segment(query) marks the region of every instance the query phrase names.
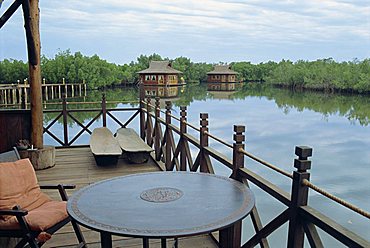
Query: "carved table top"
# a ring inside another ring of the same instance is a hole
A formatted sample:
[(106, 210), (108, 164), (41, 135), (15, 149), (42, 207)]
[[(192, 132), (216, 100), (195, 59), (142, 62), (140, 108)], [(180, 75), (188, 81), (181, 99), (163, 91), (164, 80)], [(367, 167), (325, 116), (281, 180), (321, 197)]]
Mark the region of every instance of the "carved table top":
[(221, 229), (234, 223), (248, 215), (254, 205), (254, 197), (252, 193), (246, 186), (239, 182), (225, 177), (202, 173), (188, 172), (157, 172), (151, 173), (136, 174), (104, 180), (85, 187), (73, 194), (68, 201), (67, 210), (70, 216), (83, 226), (102, 232), (107, 232), (114, 235), (155, 238), (185, 236), (199, 234)]

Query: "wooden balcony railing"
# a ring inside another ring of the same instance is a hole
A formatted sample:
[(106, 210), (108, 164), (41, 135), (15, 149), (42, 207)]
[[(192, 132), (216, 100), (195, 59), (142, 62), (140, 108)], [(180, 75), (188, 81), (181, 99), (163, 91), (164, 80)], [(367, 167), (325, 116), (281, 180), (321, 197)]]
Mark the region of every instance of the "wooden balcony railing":
[[(74, 143), (82, 134), (87, 133), (91, 135), (92, 131), (89, 129), (93, 123), (95, 123), (100, 117), (102, 120), (102, 126), (107, 127), (107, 117), (109, 117), (116, 123), (121, 127), (126, 127), (140, 112), (140, 108), (107, 108), (107, 103), (122, 103), (122, 101), (116, 102), (107, 102), (104, 94), (101, 102), (75, 102), (71, 103), (67, 102), (65, 98), (62, 99), (62, 110), (44, 110), (43, 113), (57, 113), (57, 115), (54, 119), (50, 121), (46, 127), (44, 127), (44, 132), (50, 136), (62, 146), (64, 147), (68, 146), (72, 146)], [(123, 124), (118, 118), (114, 116), (113, 112), (125, 112), (127, 111), (134, 112), (130, 118)], [(63, 124), (63, 137), (59, 137), (50, 130), (58, 120), (61, 120)], [(78, 113), (88, 113), (86, 112), (95, 113), (95, 116), (86, 124), (82, 123), (75, 115), (78, 115)], [(68, 109), (69, 104), (77, 104), (81, 105), (90, 104), (100, 104), (100, 108), (86, 109)], [(68, 123), (71, 121), (75, 123), (82, 128), (73, 138), (69, 138), (69, 132)]]
[[(295, 169), (292, 173), (285, 171), (274, 165), (248, 152), (245, 148), (245, 126), (239, 125), (234, 125), (233, 145), (209, 133), (208, 113), (200, 113), (200, 123), (199, 128), (187, 121), (187, 107), (180, 107), (180, 116), (176, 117), (171, 113), (172, 107), (170, 102), (166, 102), (165, 111), (161, 110), (159, 97), (155, 99), (154, 106), (150, 98), (146, 99), (141, 95), (138, 108), (106, 108), (107, 102), (104, 96), (100, 108), (71, 110), (67, 108), (69, 104), (64, 99), (61, 110), (45, 110), (46, 113), (59, 113), (44, 129), (45, 133), (51, 136), (62, 146), (71, 146), (82, 133), (92, 134), (91, 126), (100, 116), (102, 120), (102, 126), (107, 126), (107, 116), (120, 126), (125, 128), (138, 114), (140, 119), (140, 135), (154, 150), (153, 158), (163, 170), (170, 171), (174, 170), (183, 171), (197, 171), (215, 174), (212, 160), (218, 161), (221, 165), (231, 169), (230, 177), (243, 183), (248, 187), (253, 184), (268, 194), (272, 199), (276, 199), (286, 207), (266, 224), (262, 224), (257, 207), (252, 210), (250, 216), (255, 232), (253, 236), (240, 246), (245, 247), (253, 247), (259, 244), (262, 247), (269, 247), (267, 237), (284, 224), (288, 222), (287, 247), (292, 248), (303, 247), (305, 236), (311, 247), (324, 247), (317, 227), (346, 246), (351, 247), (370, 247), (370, 242), (347, 229), (328, 217), (308, 205), (308, 192), (312, 190), (370, 220), (370, 213), (355, 206), (323, 190), (310, 182), (310, 175), (312, 148), (304, 146), (296, 146), (295, 151), (297, 158), (293, 160)], [(244, 166), (246, 157), (290, 180), (292, 185), (289, 193)], [(82, 112), (96, 112), (96, 116), (86, 124), (81, 123), (74, 115)], [(68, 139), (68, 120), (72, 120), (83, 129), (72, 138)], [(227, 148), (232, 150), (232, 157), (230, 158), (209, 145), (210, 139)], [(63, 122), (63, 137), (59, 137), (49, 129), (62, 117)], [(133, 111), (132, 115), (124, 122), (113, 115), (114, 111)], [(242, 225), (238, 225), (233, 234), (220, 232), (221, 237), (231, 236), (239, 242)], [(189, 131), (193, 133), (198, 133), (198, 138), (191, 135)], [(173, 122), (180, 123), (177, 127)]]
[[(141, 100), (141, 110), (142, 114), (141, 129), (142, 138), (155, 150), (155, 158), (164, 170), (170, 171), (175, 170), (184, 171), (184, 170), (214, 173), (214, 169), (211, 161), (211, 157), (232, 170), (230, 177), (242, 182), (248, 187), (251, 182), (287, 207), (268, 223), (263, 226), (256, 206), (252, 211), (250, 215), (256, 233), (246, 242), (241, 247), (253, 247), (259, 244), (262, 247), (269, 247), (267, 237), (281, 226), (288, 222), (288, 232), (287, 247), (292, 248), (303, 247), (305, 236), (311, 247), (324, 247), (317, 229), (319, 228), (346, 246), (351, 247), (370, 247), (370, 242), (357, 235), (308, 205), (308, 193), (311, 189), (370, 220), (370, 213), (355, 206), (335, 196), (316, 186), (309, 181), (311, 164), (312, 148), (304, 146), (296, 146), (295, 153), (298, 157), (294, 161), (294, 166), (296, 170), (290, 173), (247, 152), (244, 147), (245, 135), (245, 126), (235, 125), (233, 138), (234, 143), (230, 144), (211, 134), (208, 129), (208, 113), (200, 113), (200, 128), (196, 127), (187, 122), (187, 116), (186, 107), (180, 107), (180, 118), (171, 114), (171, 102), (166, 102), (166, 110), (162, 111), (160, 107), (159, 98), (156, 98), (155, 105), (151, 105), (151, 99)], [(291, 180), (291, 192), (289, 193), (248, 169), (244, 167), (245, 156)], [(231, 159), (209, 146), (209, 137), (233, 151)], [(196, 156), (191, 155), (189, 144), (199, 149)], [(199, 133), (198, 139), (187, 132), (188, 127)], [(240, 240), (240, 230), (235, 230), (234, 237)], [(179, 128), (173, 124), (172, 120), (179, 121)], [(178, 135), (178, 143), (175, 143), (174, 135)], [(230, 234), (220, 232), (221, 236)], [(163, 119), (160, 113), (164, 114)]]

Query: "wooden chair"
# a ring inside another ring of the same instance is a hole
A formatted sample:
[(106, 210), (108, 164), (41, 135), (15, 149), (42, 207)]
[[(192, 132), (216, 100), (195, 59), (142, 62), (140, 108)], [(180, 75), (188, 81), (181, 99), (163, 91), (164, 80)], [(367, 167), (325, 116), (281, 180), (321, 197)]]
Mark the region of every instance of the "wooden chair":
[[(31, 248), (36, 248), (40, 247), (50, 238), (52, 234), (71, 221), (79, 243), (77, 247), (86, 247), (86, 243), (79, 227), (75, 222), (70, 219), (66, 211), (66, 202), (68, 198), (66, 193), (66, 189), (74, 189), (75, 185), (55, 185), (39, 186), (34, 169), (29, 159), (16, 160), (20, 156), (15, 148), (14, 151), (8, 152), (4, 154), (0, 154), (0, 189), (0, 237), (17, 238), (19, 241), (15, 247), (18, 248), (24, 247), (27, 243)], [(39, 189), (56, 189), (59, 191), (62, 201), (54, 201)], [(9, 162), (3, 162), (6, 158)]]
[(21, 159), (17, 149), (14, 147), (13, 146), (13, 150), (6, 152), (0, 154), (0, 162), (13, 162), (18, 160)]

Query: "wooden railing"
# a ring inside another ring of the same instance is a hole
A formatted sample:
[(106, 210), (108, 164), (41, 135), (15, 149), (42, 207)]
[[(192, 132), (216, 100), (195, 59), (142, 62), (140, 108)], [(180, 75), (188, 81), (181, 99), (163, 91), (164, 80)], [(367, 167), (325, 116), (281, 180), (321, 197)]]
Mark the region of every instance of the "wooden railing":
[[(153, 106), (150, 98), (140, 101), (141, 111), (141, 136), (148, 144), (154, 148), (154, 158), (163, 170), (170, 171), (174, 170), (183, 171), (187, 170), (214, 173), (211, 157), (232, 170), (230, 177), (244, 183), (248, 187), (251, 182), (287, 207), (268, 223), (263, 226), (256, 206), (252, 211), (250, 215), (255, 231), (254, 235), (241, 246), (246, 247), (253, 247), (259, 244), (262, 247), (270, 247), (266, 237), (288, 222), (288, 232), (287, 247), (292, 248), (303, 247), (305, 236), (311, 247), (324, 247), (317, 229), (319, 228), (346, 246), (351, 247), (370, 247), (370, 242), (352, 232), (313, 208), (307, 205), (309, 188), (363, 216), (370, 220), (370, 213), (340, 199), (309, 182), (311, 164), (312, 148), (304, 146), (296, 146), (295, 153), (298, 157), (294, 161), (294, 166), (296, 170), (291, 173), (283, 170), (276, 166), (261, 159), (246, 151), (244, 143), (245, 139), (245, 126), (238, 125), (234, 126), (233, 144), (229, 144), (210, 133), (208, 129), (208, 113), (200, 113), (200, 128), (196, 127), (187, 122), (187, 114), (186, 107), (180, 107), (180, 118), (171, 114), (171, 102), (166, 102), (165, 112), (160, 109), (159, 97), (155, 99), (155, 103)], [(245, 167), (244, 162), (247, 157), (291, 180), (291, 193), (287, 192)], [(209, 138), (233, 150), (231, 159), (209, 146)], [(220, 231), (220, 237), (230, 237), (240, 243), (242, 225), (238, 224), (233, 231)], [(189, 134), (188, 127), (199, 133), (199, 137), (197, 138)], [(196, 156), (191, 156), (190, 145), (194, 146), (197, 150)], [(174, 119), (180, 123), (178, 127), (173, 124)], [(179, 135), (176, 144), (174, 135)]]
[[(58, 83), (54, 84), (46, 83), (45, 79), (41, 85), (42, 89), (43, 100), (47, 101), (50, 99), (62, 99), (63, 95), (71, 97), (80, 96), (86, 96), (87, 92), (87, 85), (85, 82), (79, 83), (65, 83), (64, 79), (62, 83)], [(26, 80), (23, 84), (0, 84), (0, 106), (14, 106), (23, 105), (22, 109), (23, 108), (28, 105), (30, 90), (30, 86)]]
[[(284, 224), (288, 222), (287, 247), (291, 248), (303, 247), (305, 236), (311, 247), (325, 247), (316, 228), (319, 228), (346, 246), (351, 247), (370, 247), (370, 242), (347, 229), (315, 209), (307, 205), (309, 190), (313, 190), (370, 220), (370, 213), (334, 196), (309, 182), (311, 163), (309, 159), (312, 154), (312, 148), (304, 146), (297, 146), (294, 153), (298, 156), (294, 161), (295, 172), (291, 173), (283, 170), (276, 166), (252, 154), (245, 150), (245, 126), (239, 125), (234, 126), (233, 144), (228, 143), (210, 133), (208, 127), (208, 113), (200, 113), (200, 123), (199, 128), (187, 121), (187, 110), (186, 106), (180, 107), (180, 117), (173, 116), (171, 102), (167, 101), (164, 112), (160, 107), (160, 99), (156, 98), (153, 106), (151, 98), (145, 100), (142, 94), (139, 103), (139, 108), (119, 108), (111, 109), (106, 107), (107, 102), (103, 95), (100, 108), (92, 109), (80, 109), (76, 110), (68, 109), (69, 103), (64, 100), (62, 104), (62, 110), (45, 110), (46, 113), (59, 113), (55, 119), (51, 121), (44, 131), (56, 140), (62, 146), (71, 146), (81, 134), (85, 132), (91, 134), (90, 127), (98, 118), (102, 117), (102, 126), (107, 126), (107, 116), (121, 127), (126, 127), (136, 116), (140, 115), (140, 135), (154, 150), (153, 158), (163, 170), (168, 171), (176, 170), (181, 171), (196, 171), (214, 174), (213, 159), (231, 170), (230, 177), (243, 183), (248, 187), (253, 184), (284, 205), (285, 209), (268, 223), (263, 225), (256, 207), (252, 210), (250, 217), (256, 234), (241, 245), (241, 223), (237, 224), (233, 230), (228, 229), (221, 231), (219, 240), (223, 241), (227, 237), (231, 238), (242, 247), (253, 247), (257, 245), (261, 247), (270, 247), (268, 242), (267, 237)], [(291, 193), (287, 192), (244, 166), (246, 157), (276, 172), (291, 181)], [(81, 126), (82, 130), (72, 138), (68, 139), (68, 118)], [(86, 124), (81, 123), (74, 115), (80, 112), (96, 112), (96, 116)], [(210, 139), (232, 150), (232, 159), (210, 146)], [(63, 121), (63, 138), (58, 137), (49, 130), (61, 117)], [(113, 111), (131, 111), (135, 112), (124, 123), (113, 115)], [(191, 135), (189, 131), (198, 133), (198, 138)], [(179, 122), (178, 126), (174, 125), (174, 121)]]
[[(68, 107), (71, 103), (68, 103), (64, 97), (62, 100), (62, 110), (46, 110), (42, 111), (46, 114), (49, 113), (57, 113), (57, 116), (52, 120), (48, 124), (44, 129), (44, 134), (47, 134), (62, 146), (64, 147), (73, 145), (76, 140), (84, 133), (92, 134), (90, 128), (100, 117), (102, 120), (102, 126), (105, 127), (107, 126), (107, 118), (110, 118), (121, 127), (126, 127), (140, 112), (140, 108), (107, 108), (107, 103), (122, 103), (122, 101), (116, 102), (107, 102), (104, 94), (101, 102), (80, 102), (78, 103), (74, 102), (72, 103), (82, 105), (91, 104), (100, 104), (100, 108), (86, 109), (68, 109)], [(68, 123), (71, 121), (75, 123), (82, 128), (73, 138), (69, 138), (69, 134)], [(78, 115), (78, 113), (88, 113), (86, 112), (95, 113), (95, 116), (86, 124), (82, 123), (75, 115)], [(50, 130), (59, 119), (63, 124), (63, 138), (58, 136)], [(129, 111), (134, 112), (130, 118), (123, 123), (112, 113), (117, 112), (124, 112)]]

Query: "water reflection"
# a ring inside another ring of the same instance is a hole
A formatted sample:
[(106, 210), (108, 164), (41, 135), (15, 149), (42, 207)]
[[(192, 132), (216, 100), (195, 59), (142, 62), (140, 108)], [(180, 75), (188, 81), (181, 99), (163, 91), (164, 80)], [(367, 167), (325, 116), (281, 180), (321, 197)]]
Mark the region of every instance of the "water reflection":
[(248, 87), (248, 86), (232, 95), (232, 99), (244, 99), (251, 96), (258, 97), (264, 97), (275, 102), (277, 106), (287, 114), (293, 109), (301, 112), (305, 110), (309, 110), (323, 114), (324, 119), (328, 117), (337, 115), (345, 117), (352, 123), (358, 123), (361, 125), (365, 126), (369, 125), (370, 119), (370, 98), (365, 95), (353, 95), (333, 94), (329, 94), (318, 92), (297, 92), (285, 89), (274, 88), (261, 85), (253, 85)]
[(144, 88), (145, 96), (148, 97), (159, 97), (163, 99), (164, 98), (173, 98), (178, 97), (179, 93), (179, 92), (183, 92), (185, 88), (185, 86), (164, 86), (148, 85), (144, 85), (143, 88)]
[[(295, 92), (285, 89), (274, 88), (261, 85), (248, 86), (241, 90), (233, 92), (217, 91), (207, 91), (206, 85), (189, 85), (185, 87), (150, 87), (145, 89), (147, 95), (173, 101), (173, 106), (188, 106), (194, 101), (205, 101), (213, 99), (218, 100), (244, 100), (251, 97), (263, 98), (273, 101), (276, 105), (283, 113), (288, 114), (293, 110), (300, 112), (307, 110), (313, 111), (321, 114), (323, 119), (326, 120), (331, 116), (340, 116), (344, 117), (352, 124), (359, 124), (363, 126), (368, 126), (370, 122), (370, 99), (368, 96), (354, 95), (328, 94), (316, 92)], [(69, 102), (77, 101), (78, 102), (96, 102), (101, 101), (103, 92), (105, 94), (108, 101), (115, 101), (130, 102), (133, 107), (138, 100), (138, 88), (118, 88), (116, 89), (110, 89), (103, 91), (97, 90), (88, 92), (87, 96), (83, 97), (77, 97), (68, 99)], [(61, 109), (60, 100), (48, 101), (48, 104), (43, 107), (46, 109)], [(71, 109), (91, 108), (96, 108), (98, 104), (89, 104), (79, 105), (69, 105)], [(93, 114), (86, 113), (80, 120), (82, 121), (93, 117)], [(109, 108), (118, 107), (117, 103), (113, 104), (107, 104)], [(46, 121), (50, 118), (46, 117)], [(49, 104), (54, 102), (55, 104)]]

